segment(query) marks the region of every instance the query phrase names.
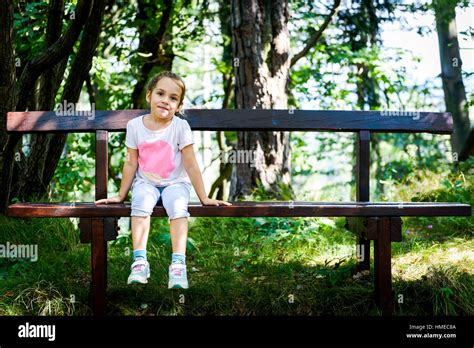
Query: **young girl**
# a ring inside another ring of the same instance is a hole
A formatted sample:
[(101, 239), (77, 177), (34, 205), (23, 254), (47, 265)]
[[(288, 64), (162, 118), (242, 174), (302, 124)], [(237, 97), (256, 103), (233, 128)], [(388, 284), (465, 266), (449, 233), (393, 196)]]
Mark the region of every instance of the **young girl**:
[(184, 82), (179, 76), (171, 72), (162, 72), (151, 79), (147, 88), (146, 99), (150, 106), (150, 114), (137, 117), (127, 123), (126, 137), (127, 155), (123, 170), (119, 196), (98, 200), (96, 204), (120, 203), (124, 201), (131, 186), (132, 191), (131, 214), (131, 222), (133, 245), (133, 261), (127, 284), (136, 283), (145, 284), (150, 276), (150, 267), (147, 260), (146, 249), (150, 226), (150, 217), (155, 206), (161, 201), (169, 217), (172, 252), (168, 288), (188, 288), (185, 258), (188, 229), (188, 203), (192, 184), (200, 200), (203, 205), (232, 205), (228, 202), (207, 198), (199, 166), (196, 160), (193, 147), (192, 131), (187, 121), (174, 115), (182, 109), (185, 90)]

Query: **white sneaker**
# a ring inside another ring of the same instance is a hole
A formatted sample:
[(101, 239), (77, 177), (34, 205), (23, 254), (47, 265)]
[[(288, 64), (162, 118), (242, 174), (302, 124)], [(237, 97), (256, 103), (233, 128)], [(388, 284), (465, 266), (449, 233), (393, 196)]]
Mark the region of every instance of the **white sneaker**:
[(128, 278), (127, 284), (132, 284), (136, 283), (147, 284), (147, 280), (150, 276), (150, 268), (149, 263), (145, 260), (140, 259), (135, 261), (134, 261), (131, 266), (131, 272)]
[(187, 277), (186, 266), (185, 264), (175, 263), (176, 264), (171, 264), (169, 267), (169, 278), (168, 289), (188, 289), (189, 287)]

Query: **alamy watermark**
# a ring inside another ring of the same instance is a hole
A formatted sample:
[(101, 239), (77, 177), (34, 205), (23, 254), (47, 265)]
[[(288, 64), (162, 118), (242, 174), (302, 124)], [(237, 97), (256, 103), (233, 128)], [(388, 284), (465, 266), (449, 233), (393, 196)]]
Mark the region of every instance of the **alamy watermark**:
[[(88, 120), (94, 120), (95, 116), (95, 103), (87, 104), (75, 103), (67, 102), (66, 100), (61, 103), (56, 104), (55, 108), (55, 112), (56, 116), (78, 116), (87, 117)], [(86, 109), (90, 104), (91, 110), (79, 110), (82, 109)]]
[(257, 162), (256, 159), (256, 150), (231, 150), (229, 151), (222, 151), (220, 154), (220, 159), (222, 163), (243, 164), (250, 164), (250, 167), (255, 167)]
[(18, 338), (46, 338), (50, 341), (55, 341), (56, 333), (55, 329), (55, 325), (43, 325), (31, 324), (27, 322), (23, 325), (18, 325)]
[(355, 256), (358, 262), (363, 262), (365, 259), (365, 245), (361, 244), (357, 244), (355, 249), (354, 251), (353, 246), (343, 246), (335, 245), (328, 248), (328, 252), (326, 253), (327, 255), (336, 257), (337, 256), (343, 258), (351, 258)]
[(382, 110), (380, 114), (381, 114), (382, 117), (410, 117), (414, 120), (416, 120), (420, 119), (420, 112), (418, 111), (395, 110), (394, 111), (388, 110), (387, 110)]
[(29, 259), (33, 262), (36, 262), (38, 259), (38, 245), (34, 245), (10, 244), (10, 241), (5, 244), (0, 244), (0, 258), (19, 259)]

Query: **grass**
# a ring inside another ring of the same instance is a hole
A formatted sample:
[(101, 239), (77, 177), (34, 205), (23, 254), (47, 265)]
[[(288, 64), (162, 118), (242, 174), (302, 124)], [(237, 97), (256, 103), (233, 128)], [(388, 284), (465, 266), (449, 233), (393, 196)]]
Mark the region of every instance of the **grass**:
[[(188, 274), (191, 288), (185, 291), (167, 289), (167, 269), (170, 259), (171, 250), (167, 220), (153, 217), (148, 249), (152, 277), (146, 286), (127, 286), (126, 281), (131, 261), (131, 234), (124, 229), (117, 240), (108, 243), (108, 310), (110, 315), (212, 316), (243, 315), (381, 315), (373, 299), (373, 278), (366, 275), (354, 275), (356, 263), (355, 236), (344, 228), (345, 220), (341, 218), (191, 218), (187, 256)], [(35, 263), (28, 260), (0, 258), (0, 315), (92, 315), (89, 305), (90, 245), (80, 245), (76, 219), (11, 219), (0, 215), (0, 244), (38, 244), (38, 259)], [(474, 224), (472, 218), (404, 218), (402, 243), (392, 243), (393, 257), (393, 282), (397, 315), (474, 315)], [(459, 201), (459, 197), (473, 197), (472, 175), (458, 185), (457, 173), (453, 173), (444, 184), (434, 172), (411, 177), (387, 199), (401, 201), (411, 197), (420, 200), (427, 199), (454, 200)]]
[[(343, 228), (344, 219), (268, 219), (196, 218), (192, 219), (187, 263), (191, 288), (187, 291), (167, 290), (167, 268), (170, 257), (169, 239), (164, 238), (167, 220), (155, 218), (149, 244), (149, 257), (152, 268), (150, 283), (145, 286), (129, 286), (125, 284), (129, 269), (131, 237), (127, 232), (109, 244), (108, 292), (109, 314), (114, 315), (346, 315), (380, 315), (373, 299), (373, 284), (367, 276), (359, 278), (353, 276), (356, 258), (352, 250), (356, 238)], [(2, 239), (19, 244), (38, 244), (39, 254), (38, 261), (0, 259), (1, 284), (0, 315), (90, 315), (89, 298), (90, 246), (78, 244), (78, 232), (75, 225), (67, 219), (44, 219), (16, 220), (0, 217)], [(398, 304), (396, 313), (407, 315), (473, 315), (473, 241), (465, 238), (456, 238), (427, 246), (425, 242), (415, 243), (405, 236), (403, 242), (394, 245), (394, 288), (397, 300), (402, 294), (403, 302)]]

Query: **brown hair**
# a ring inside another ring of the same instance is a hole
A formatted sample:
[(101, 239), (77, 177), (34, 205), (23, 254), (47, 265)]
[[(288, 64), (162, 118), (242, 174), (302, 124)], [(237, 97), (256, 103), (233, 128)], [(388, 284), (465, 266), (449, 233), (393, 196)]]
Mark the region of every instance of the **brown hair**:
[(171, 79), (176, 82), (181, 89), (182, 93), (179, 102), (178, 107), (182, 106), (183, 100), (184, 100), (185, 90), (185, 86), (184, 82), (180, 76), (170, 71), (163, 71), (153, 77), (149, 82), (147, 88), (147, 92), (151, 92), (153, 91), (160, 79), (167, 77)]

